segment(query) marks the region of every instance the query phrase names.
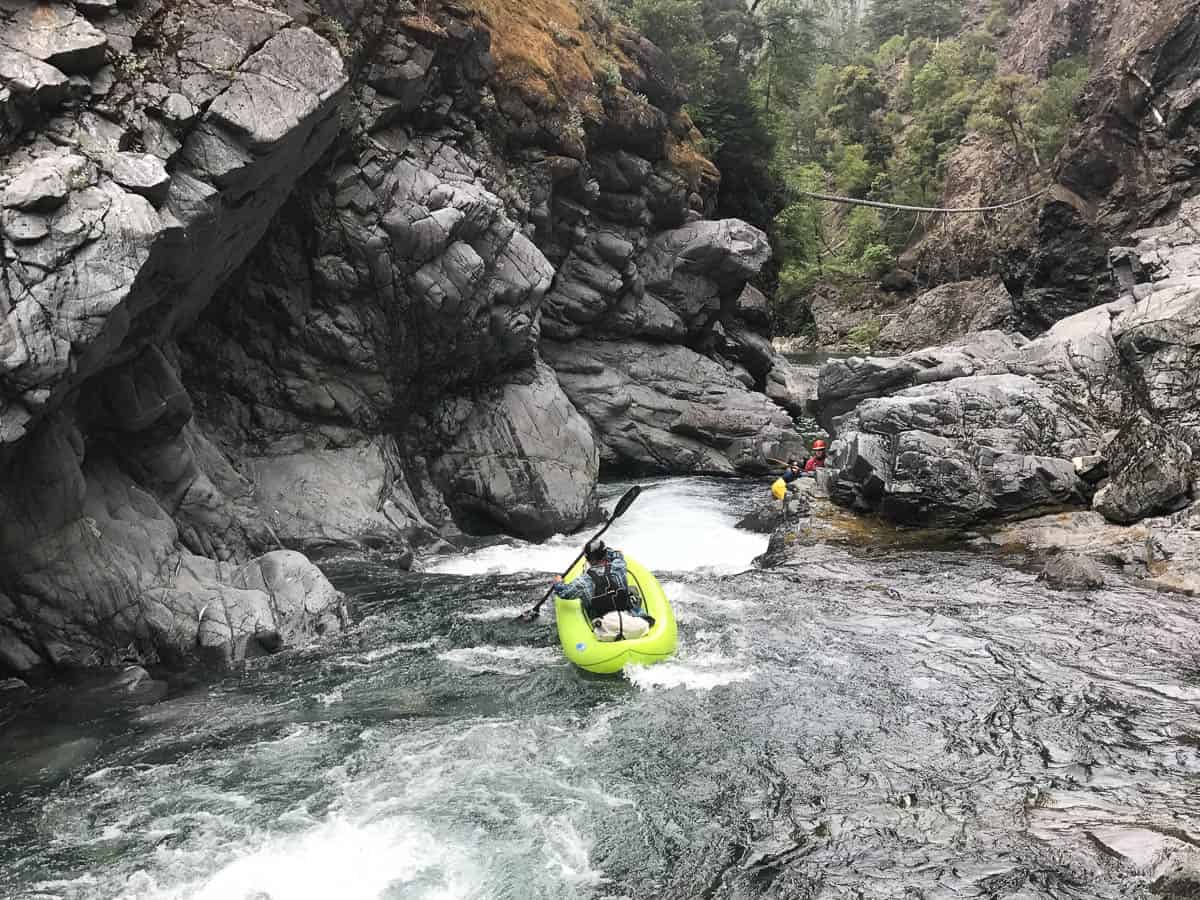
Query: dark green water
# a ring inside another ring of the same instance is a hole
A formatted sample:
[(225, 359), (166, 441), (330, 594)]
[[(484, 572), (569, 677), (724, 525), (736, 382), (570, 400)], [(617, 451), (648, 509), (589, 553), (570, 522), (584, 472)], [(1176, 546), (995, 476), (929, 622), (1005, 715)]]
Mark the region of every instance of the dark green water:
[(1119, 584), (1086, 598), (1047, 591), (1029, 575), (967, 552), (855, 555), (827, 547), (798, 567), (744, 572), (766, 540), (731, 528), (745, 485), (681, 479), (651, 486), (611, 541), (659, 569), (682, 624), (679, 659), (618, 680), (585, 677), (561, 661), (550, 615), (533, 627), (509, 621), (546, 583), (546, 575), (515, 569), (565, 566), (571, 541), (526, 549), (507, 544), (440, 561), (439, 572), (400, 576), (382, 561), (342, 560), (330, 568), (337, 583), (357, 598), (360, 620), (350, 634), (259, 662), (243, 673), (214, 681), (174, 684), (165, 701), (128, 710), (63, 709), (56, 722), (9, 709), (0, 736), (0, 896), (8, 898), (272, 898), (940, 898), (1143, 898), (1159, 857), (1200, 841), (1200, 680), (1193, 601)]

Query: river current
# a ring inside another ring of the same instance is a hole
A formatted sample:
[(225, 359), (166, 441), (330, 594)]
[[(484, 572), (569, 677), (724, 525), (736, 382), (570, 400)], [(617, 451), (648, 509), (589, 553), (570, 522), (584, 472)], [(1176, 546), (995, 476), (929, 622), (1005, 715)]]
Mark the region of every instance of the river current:
[(356, 601), (357, 623), (344, 635), (252, 663), (237, 675), (173, 681), (166, 699), (140, 707), (93, 709), (59, 703), (53, 716), (33, 701), (0, 720), (0, 897), (68, 900), (194, 898), (206, 900), (634, 898), (1150, 898), (1147, 882), (1166, 855), (1192, 852), (1200, 837), (1200, 673), (1194, 601), (1120, 581), (1088, 595), (1051, 592), (1009, 561), (965, 550), (823, 549), (785, 569), (755, 569), (767, 538), (733, 528), (748, 496), (763, 485), (680, 478), (652, 483), (607, 538), (658, 572), (680, 620), (681, 651), (672, 661), (616, 678), (587, 677), (566, 663), (557, 648), (551, 608), (533, 625), (512, 622), (578, 550), (579, 536), (535, 546), (499, 539), (423, 563), (424, 572), (399, 573), (382, 558), (332, 560), (329, 575)]

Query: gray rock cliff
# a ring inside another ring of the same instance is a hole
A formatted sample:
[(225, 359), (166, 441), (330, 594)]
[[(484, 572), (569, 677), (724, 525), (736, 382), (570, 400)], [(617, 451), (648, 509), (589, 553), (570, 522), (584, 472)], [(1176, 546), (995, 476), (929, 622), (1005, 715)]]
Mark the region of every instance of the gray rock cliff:
[(765, 301), (746, 285), (770, 255), (764, 236), (741, 221), (706, 222), (719, 175), (700, 155), (669, 66), (650, 43), (621, 27), (585, 18), (580, 44), (554, 49), (560, 71), (592, 65), (581, 49), (601, 43), (620, 60), (621, 84), (526, 78), (507, 38), (512, 25), (455, 3), (417, 10), (399, 0), (330, 0), (324, 3), (132, 0), (113, 4), (0, 2), (0, 659), (0, 668), (204, 660), (223, 664), (342, 627), (344, 601), (299, 551), (384, 547), (403, 565), (415, 545), (468, 531), (504, 530), (535, 539), (577, 527), (593, 514), (598, 470), (756, 472), (794, 440), (790, 417), (771, 399), (796, 410), (805, 390), (766, 341)]

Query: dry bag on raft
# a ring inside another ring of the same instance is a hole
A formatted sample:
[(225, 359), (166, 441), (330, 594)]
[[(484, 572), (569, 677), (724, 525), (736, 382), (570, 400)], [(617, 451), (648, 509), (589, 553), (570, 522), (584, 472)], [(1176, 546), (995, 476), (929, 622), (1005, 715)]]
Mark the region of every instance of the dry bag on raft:
[(776, 500), (781, 500), (785, 497), (787, 490), (787, 486), (782, 478), (778, 478), (771, 484), (771, 492)]

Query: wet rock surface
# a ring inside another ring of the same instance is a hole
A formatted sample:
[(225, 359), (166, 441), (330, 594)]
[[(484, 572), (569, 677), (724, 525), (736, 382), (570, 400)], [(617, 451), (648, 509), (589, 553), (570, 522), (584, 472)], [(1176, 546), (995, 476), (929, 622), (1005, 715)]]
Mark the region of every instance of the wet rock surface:
[(836, 360), (822, 368), (816, 404), (821, 422), (836, 433), (831, 455), (831, 494), (841, 502), (905, 522), (962, 523), (1047, 507), (1090, 504), (1114, 522), (1128, 523), (1187, 504), (1190, 496), (1196, 428), (1192, 315), (1200, 297), (1200, 268), (1187, 220), (1196, 210), (1186, 203), (1177, 223), (1136, 233), (1134, 246), (1113, 253), (1126, 291), (1116, 300), (1064, 318), (1033, 342), (989, 332), (968, 336), (946, 346), (893, 358)]

